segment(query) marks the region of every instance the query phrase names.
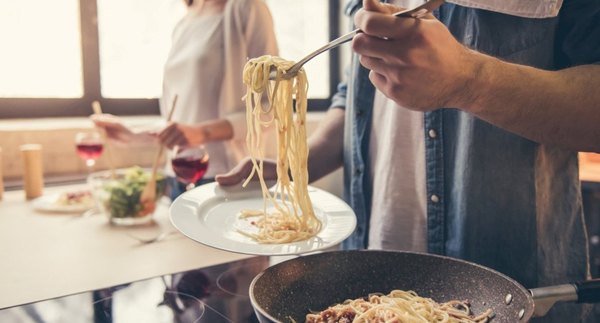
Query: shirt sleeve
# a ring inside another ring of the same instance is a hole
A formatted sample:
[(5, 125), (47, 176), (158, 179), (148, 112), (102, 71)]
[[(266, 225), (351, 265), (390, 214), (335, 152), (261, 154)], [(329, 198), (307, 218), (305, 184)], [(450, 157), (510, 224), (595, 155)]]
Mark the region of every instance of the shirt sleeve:
[(346, 82), (342, 82), (338, 84), (337, 88), (337, 92), (332, 96), (330, 108), (341, 108), (345, 109), (346, 104), (347, 84)]
[[(329, 109), (330, 108), (340, 108), (345, 109), (346, 106), (347, 90), (348, 83), (345, 81), (338, 83), (336, 93), (332, 97)], [(360, 0), (350, 0), (346, 5), (344, 10), (344, 14), (349, 18), (349, 29), (353, 29), (354, 27), (352, 18), (355, 12), (361, 7), (362, 1)], [(348, 80), (350, 73), (351, 68), (349, 65), (345, 70), (346, 80)]]
[(249, 1), (253, 7), (249, 11), (250, 13), (246, 27), (245, 33), (248, 46), (248, 52), (249, 58), (259, 57), (265, 55), (278, 55), (278, 48), (276, 38), (274, 31), (273, 19), (270, 11), (264, 1), (260, 0)]
[[(247, 59), (267, 55), (278, 55), (278, 48), (275, 35), (272, 16), (269, 9), (263, 0), (242, 0), (238, 6), (236, 6), (234, 14), (239, 17), (239, 21), (243, 22), (243, 30), (247, 53)], [(245, 138), (247, 125), (244, 104), (240, 104), (240, 108), (224, 116), (225, 119), (230, 122), (234, 131), (233, 139), (241, 140)], [(240, 70), (239, 78), (241, 79), (242, 75)]]
[(563, 68), (587, 64), (600, 64), (600, 2), (597, 0), (565, 0), (559, 16), (559, 23), (556, 38), (556, 50), (557, 68)]

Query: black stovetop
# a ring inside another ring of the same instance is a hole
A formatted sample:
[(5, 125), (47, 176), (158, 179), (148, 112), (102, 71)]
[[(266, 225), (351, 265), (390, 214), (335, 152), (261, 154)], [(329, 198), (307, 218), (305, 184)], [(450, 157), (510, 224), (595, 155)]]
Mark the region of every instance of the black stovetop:
[[(181, 323), (192, 322), (203, 323), (256, 322), (248, 294), (249, 285), (254, 277), (268, 265), (268, 257), (258, 257), (206, 268), (153, 278), (122, 285), (0, 310), (0, 322), (20, 323), (41, 322), (48, 323), (57, 322), (138, 323), (159, 323), (174, 322)], [(119, 269), (107, 267), (107, 276), (113, 270)]]

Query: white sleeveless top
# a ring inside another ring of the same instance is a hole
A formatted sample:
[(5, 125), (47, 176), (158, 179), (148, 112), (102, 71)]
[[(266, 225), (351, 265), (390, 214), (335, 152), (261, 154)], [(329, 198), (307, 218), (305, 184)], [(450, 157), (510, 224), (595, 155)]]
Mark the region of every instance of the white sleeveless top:
[[(188, 124), (193, 124), (210, 120), (219, 119), (218, 103), (219, 97), (215, 94), (220, 92), (223, 76), (224, 62), (222, 53), (224, 40), (222, 27), (223, 19), (223, 14), (208, 16), (188, 16), (179, 23), (174, 31), (172, 47), (164, 69), (163, 98), (171, 98), (176, 94), (178, 95), (177, 108), (173, 115), (173, 121)], [(205, 145), (210, 157), (209, 166), (206, 176), (212, 178), (216, 174), (223, 173), (229, 170), (229, 166), (224, 141), (213, 141)], [(161, 105), (161, 115), (167, 116), (172, 104), (163, 101)]]
[[(246, 132), (245, 105), (241, 100), (246, 91), (242, 81), (243, 67), (248, 58), (256, 57), (267, 54), (276, 56), (278, 52), (271, 14), (263, 0), (228, 0), (221, 14), (200, 16), (187, 15), (178, 23), (173, 32), (171, 49), (164, 68), (163, 81), (163, 92), (160, 102), (161, 115), (167, 116), (175, 94), (178, 95), (177, 108), (173, 116), (174, 121), (190, 124), (217, 119), (227, 119), (233, 126), (234, 132), (232, 140), (210, 142), (206, 145), (210, 158), (206, 178), (213, 177), (217, 174), (228, 172), (242, 158), (247, 156), (245, 140)], [(166, 174), (174, 175), (169, 162), (167, 164)]]

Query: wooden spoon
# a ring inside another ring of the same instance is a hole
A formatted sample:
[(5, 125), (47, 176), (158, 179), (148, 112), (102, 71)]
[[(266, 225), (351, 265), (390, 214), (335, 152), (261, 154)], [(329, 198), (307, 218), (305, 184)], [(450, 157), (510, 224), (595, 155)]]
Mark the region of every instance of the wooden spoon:
[[(104, 149), (106, 153), (106, 157), (107, 157), (111, 176), (113, 178), (117, 177), (116, 176), (116, 174), (110, 145), (105, 131), (103, 129), (101, 132), (103, 141), (104, 143)], [(101, 107), (100, 103), (97, 101), (93, 101), (92, 104), (92, 108), (94, 112), (94, 114), (100, 115), (103, 113)]]
[[(156, 204), (156, 178), (158, 165), (164, 148), (164, 146), (160, 145), (157, 153), (154, 160), (152, 170), (151, 176), (140, 196), (140, 202), (143, 206), (143, 211), (145, 215), (151, 213), (155, 210)], [(167, 122), (170, 122), (172, 118), (175, 109), (178, 96), (175, 94), (172, 104), (172, 106), (167, 119)]]

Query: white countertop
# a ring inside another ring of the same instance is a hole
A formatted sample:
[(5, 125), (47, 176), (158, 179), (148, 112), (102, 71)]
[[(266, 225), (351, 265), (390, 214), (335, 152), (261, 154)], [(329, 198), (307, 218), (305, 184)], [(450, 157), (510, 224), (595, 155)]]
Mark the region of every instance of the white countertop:
[[(142, 245), (127, 234), (150, 237), (164, 230), (175, 230), (170, 223), (167, 204), (161, 205), (155, 215), (154, 223), (140, 227), (116, 227), (109, 224), (107, 218), (102, 215), (82, 217), (75, 214), (43, 213), (33, 210), (32, 202), (26, 201), (22, 191), (6, 192), (0, 204), (0, 285), (2, 289), (0, 296), (0, 309), (122, 284), (158, 276), (205, 267), (246, 258), (251, 256), (222, 251), (204, 246), (183, 236), (178, 232), (157, 243)], [(69, 189), (86, 188), (82, 185), (46, 188), (45, 193), (50, 194)]]

